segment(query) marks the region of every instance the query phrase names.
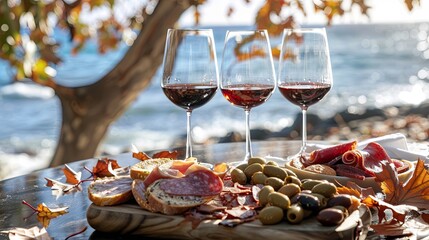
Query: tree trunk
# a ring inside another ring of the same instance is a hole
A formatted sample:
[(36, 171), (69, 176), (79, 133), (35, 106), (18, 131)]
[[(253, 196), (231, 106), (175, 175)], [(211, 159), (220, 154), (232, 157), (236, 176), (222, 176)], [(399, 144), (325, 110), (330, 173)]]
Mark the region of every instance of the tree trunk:
[(78, 160), (94, 157), (99, 144), (103, 139), (110, 124), (119, 117), (136, 98), (142, 89), (147, 87), (162, 62), (163, 52), (167, 29), (172, 28), (184, 11), (190, 7), (190, 1), (184, 0), (159, 0), (152, 14), (145, 16), (142, 28), (137, 38), (124, 57), (114, 68), (97, 82), (87, 86), (72, 88), (57, 86), (55, 90), (61, 102), (62, 110), (62, 126), (56, 151), (50, 165), (50, 167)]

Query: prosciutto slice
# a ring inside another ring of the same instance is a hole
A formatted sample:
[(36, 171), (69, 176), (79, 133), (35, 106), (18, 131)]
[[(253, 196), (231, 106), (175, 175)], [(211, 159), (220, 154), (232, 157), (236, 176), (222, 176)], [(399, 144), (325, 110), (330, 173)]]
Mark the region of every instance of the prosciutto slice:
[(334, 159), (338, 157), (341, 157), (345, 152), (356, 149), (357, 145), (357, 141), (353, 141), (351, 142), (342, 144), (322, 149), (318, 149), (311, 152), (309, 157), (304, 163), (305, 166), (316, 164), (324, 164), (330, 162)]
[(179, 178), (184, 177), (186, 172), (191, 166), (195, 164), (195, 162), (193, 161), (187, 161), (173, 160), (175, 161), (168, 162), (155, 167), (151, 172), (145, 179), (144, 182), (145, 186), (149, 186), (150, 185), (154, 182), (159, 179), (164, 179)]
[(375, 142), (370, 142), (364, 149), (360, 150), (356, 149), (348, 151), (342, 155), (342, 160), (345, 165), (350, 165), (363, 170), (366, 172), (371, 172), (373, 173), (382, 171), (381, 161), (386, 161), (390, 163), (394, 163), (396, 167), (399, 167), (397, 162), (392, 160), (388, 155), (383, 147), (379, 144)]

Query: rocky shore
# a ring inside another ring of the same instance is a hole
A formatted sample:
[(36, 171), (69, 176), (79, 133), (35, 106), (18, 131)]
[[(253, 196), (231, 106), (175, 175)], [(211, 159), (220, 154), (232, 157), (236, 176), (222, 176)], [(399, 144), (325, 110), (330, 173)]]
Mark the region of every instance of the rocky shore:
[[(309, 113), (307, 115), (307, 124), (308, 140), (361, 140), (386, 135), (392, 133), (401, 133), (405, 135), (410, 142), (418, 142), (429, 141), (429, 100), (417, 106), (413, 106), (409, 105), (367, 109), (350, 108), (336, 114), (330, 118), (323, 119), (316, 115)], [(277, 132), (272, 132), (265, 129), (251, 129), (252, 140), (282, 139), (289, 140), (301, 140), (302, 117), (299, 113), (295, 119), (294, 124)], [(219, 142), (219, 143), (230, 142), (245, 141), (245, 137), (242, 133), (234, 132), (230, 132), (223, 137), (208, 139), (207, 144)]]

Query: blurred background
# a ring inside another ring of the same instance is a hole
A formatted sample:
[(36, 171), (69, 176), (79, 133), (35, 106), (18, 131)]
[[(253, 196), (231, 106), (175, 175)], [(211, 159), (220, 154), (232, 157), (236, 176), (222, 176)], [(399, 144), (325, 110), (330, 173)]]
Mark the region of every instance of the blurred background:
[[(309, 139), (332, 139), (339, 140), (386, 134), (392, 132), (403, 131), (411, 141), (428, 141), (429, 130), (427, 101), (429, 97), (429, 9), (429, 1), (422, 0), (410, 11), (403, 0), (374, 0), (365, 2), (372, 7), (367, 10), (368, 16), (362, 14), (360, 10), (353, 10), (342, 16), (333, 17), (331, 26), (326, 25), (327, 21), (325, 15), (312, 9), (311, 1), (303, 1), (308, 9), (307, 17), (296, 15), (296, 21), (302, 26), (325, 26), (327, 30), (334, 78), (333, 88), (321, 102), (309, 108), (308, 112), (324, 121), (323, 130), (315, 131), (309, 130)], [(15, 71), (6, 60), (0, 59), (0, 179), (9, 178), (48, 166), (58, 142), (61, 125), (61, 103), (53, 89), (27, 80), (14, 82)], [(185, 112), (173, 104), (165, 97), (160, 86), (161, 74), (158, 70), (147, 88), (140, 92), (137, 98), (121, 116), (110, 125), (98, 151), (97, 156), (122, 153), (130, 150), (132, 143), (140, 150), (166, 149), (183, 144), (186, 127)], [(71, 54), (73, 44), (67, 31), (55, 27), (53, 36), (60, 45), (58, 52), (63, 61), (56, 68), (55, 81), (59, 84), (72, 87), (88, 85), (95, 82), (112, 69), (123, 57), (129, 48), (128, 44), (121, 42), (118, 48), (101, 54), (95, 40), (91, 40), (75, 55)], [(222, 141), (234, 140), (233, 134), (244, 134), (244, 115), (241, 109), (231, 106), (219, 91), (210, 102), (194, 111), (192, 121), (193, 140), (197, 144), (207, 144)], [(224, 37), (227, 30), (255, 28), (255, 16), (265, 1), (259, 0), (246, 1), (208, 0), (199, 7), (199, 28), (213, 28), (219, 67), (221, 62)], [(256, 139), (271, 138), (300, 139), (300, 135), (292, 127), (301, 110), (287, 101), (276, 90), (272, 97), (264, 104), (252, 110), (251, 128), (265, 132), (264, 136), (255, 135)], [(180, 18), (176, 27), (195, 27), (195, 9), (189, 8)], [(272, 46), (278, 45), (281, 40), (279, 36), (270, 36)], [(362, 120), (354, 125), (351, 120)], [(414, 113), (410, 119), (410, 110)]]

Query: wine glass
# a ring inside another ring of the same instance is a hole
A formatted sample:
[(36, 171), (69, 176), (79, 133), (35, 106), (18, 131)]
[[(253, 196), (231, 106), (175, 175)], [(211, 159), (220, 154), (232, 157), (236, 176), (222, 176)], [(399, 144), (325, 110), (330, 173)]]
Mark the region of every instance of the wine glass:
[(283, 96), (292, 103), (299, 106), (302, 111), (302, 145), (300, 150), (296, 156), (302, 157), (305, 153), (307, 141), (306, 114), (308, 107), (318, 102), (328, 93), (331, 88), (333, 83), (330, 56), (326, 32), (325, 28), (303, 28), (301, 29), (284, 29), (283, 34), (281, 52), (279, 62), (278, 88)]
[(196, 30), (188, 29), (169, 29), (167, 33), (163, 63), (163, 73), (161, 85), (164, 93), (172, 103), (186, 110), (187, 120), (186, 158), (192, 157), (191, 115), (193, 110), (207, 103), (214, 95), (218, 86), (218, 71), (214, 39), (212, 29), (206, 29)]
[(226, 35), (222, 59), (221, 70), (221, 79), (220, 86), (223, 96), (233, 105), (244, 109), (246, 118), (246, 153), (243, 161), (247, 161), (252, 155), (249, 120), (250, 114), (250, 110), (254, 107), (258, 106), (268, 100), (275, 88), (276, 82), (270, 43), (268, 34), (266, 30), (257, 30), (253, 31), (228, 31)]

